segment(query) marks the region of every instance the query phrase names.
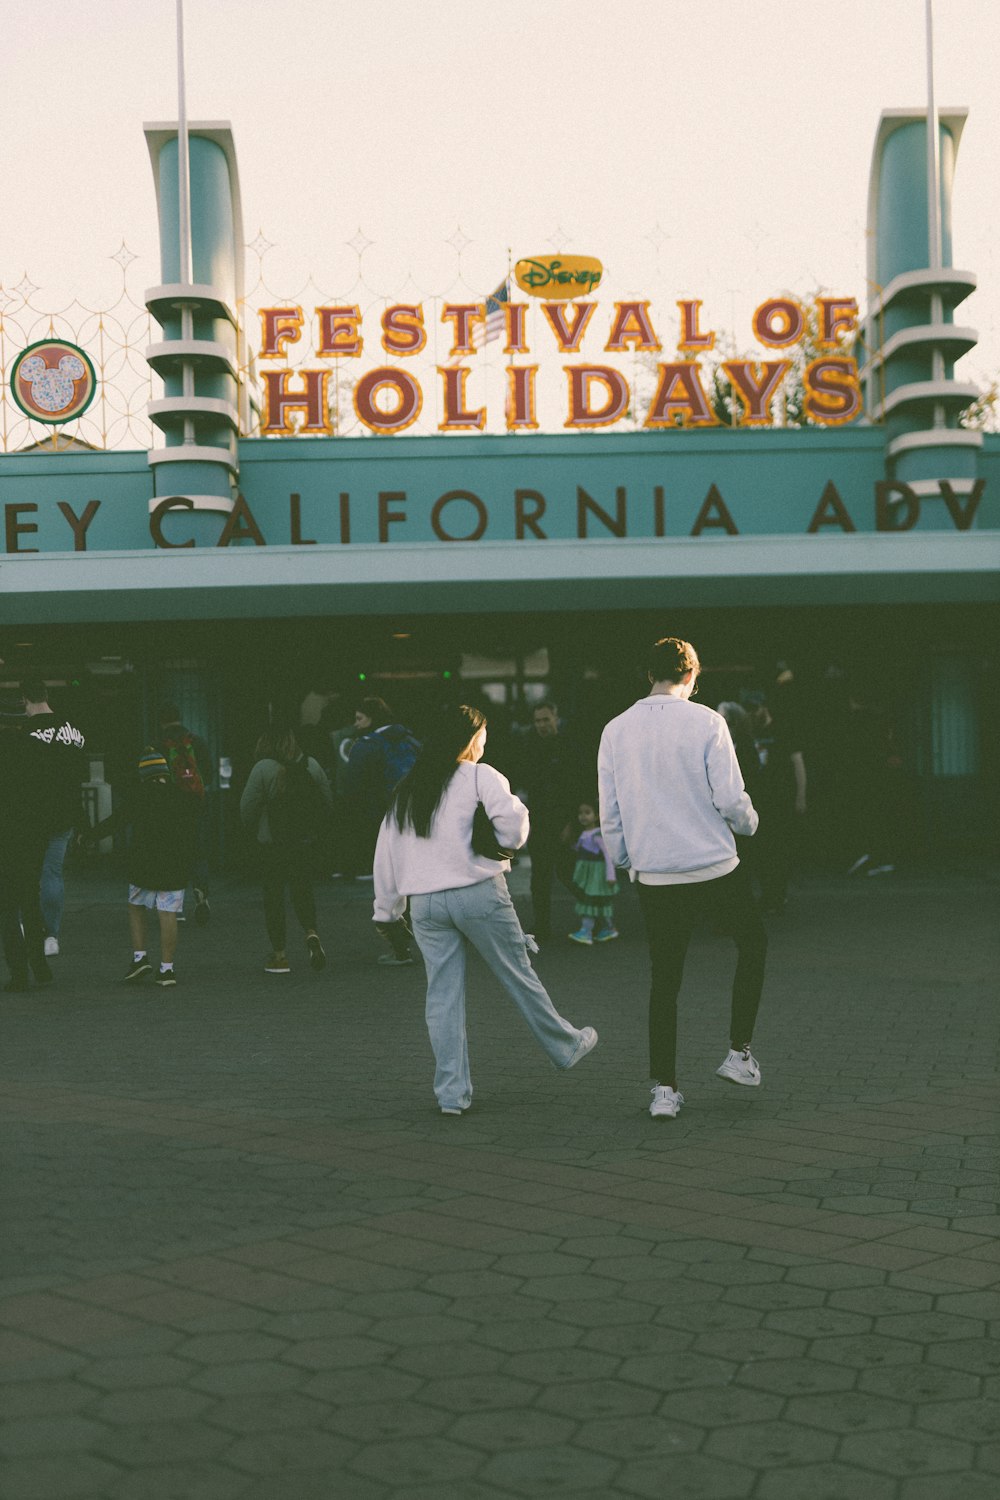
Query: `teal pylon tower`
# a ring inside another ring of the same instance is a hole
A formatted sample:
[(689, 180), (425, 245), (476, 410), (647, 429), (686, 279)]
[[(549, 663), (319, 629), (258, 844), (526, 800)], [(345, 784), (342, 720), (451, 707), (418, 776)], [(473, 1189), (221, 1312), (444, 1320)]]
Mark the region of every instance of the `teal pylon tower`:
[(184, 197), (176, 123), (152, 124), (144, 126), (157, 192), (162, 283), (146, 291), (146, 304), (163, 333), (146, 351), (147, 361), (163, 383), (163, 396), (151, 401), (148, 410), (161, 439), (148, 453), (154, 481), (150, 509), (171, 498), (185, 511), (185, 533), (218, 534), (219, 516), (231, 512), (239, 474), (238, 436), (250, 430), (256, 405), (249, 372), (249, 358), (241, 324), (243, 300), (243, 228), (235, 147), (228, 122), (192, 123), (189, 128), (188, 192)]
[(959, 427), (959, 415), (979, 394), (977, 386), (955, 380), (954, 363), (977, 344), (976, 330), (956, 321), (955, 311), (976, 287), (975, 273), (952, 267), (952, 192), (956, 156), (967, 113), (963, 108), (938, 113), (938, 205), (933, 213), (927, 109), (899, 109), (882, 113), (875, 141), (869, 184), (867, 270), (869, 301), (863, 336), (868, 354), (861, 373), (868, 419), (885, 426), (887, 477), (907, 484), (921, 497), (939, 496), (941, 480), (950, 483), (956, 492), (967, 492), (975, 481), (982, 434)]

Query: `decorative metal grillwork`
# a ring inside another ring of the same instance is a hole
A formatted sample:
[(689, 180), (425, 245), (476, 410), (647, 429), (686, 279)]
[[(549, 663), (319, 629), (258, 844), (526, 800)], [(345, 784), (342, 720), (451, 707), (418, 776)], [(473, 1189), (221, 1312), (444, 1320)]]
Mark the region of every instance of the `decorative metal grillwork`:
[[(117, 299), (105, 308), (91, 308), (76, 299), (57, 311), (44, 310), (38, 301), (40, 289), (25, 276), (16, 287), (0, 287), (0, 451), (67, 451), (84, 446), (97, 449), (150, 448), (153, 434), (147, 411), (155, 380), (144, 356), (151, 339), (151, 320), (141, 296), (131, 284), (130, 270), (137, 258), (123, 242), (112, 259), (120, 269), (121, 283)], [(12, 397), (9, 378), (16, 359), (25, 349), (46, 338), (63, 339), (85, 350), (97, 375), (97, 395), (84, 413), (65, 424), (50, 424), (30, 418)]]

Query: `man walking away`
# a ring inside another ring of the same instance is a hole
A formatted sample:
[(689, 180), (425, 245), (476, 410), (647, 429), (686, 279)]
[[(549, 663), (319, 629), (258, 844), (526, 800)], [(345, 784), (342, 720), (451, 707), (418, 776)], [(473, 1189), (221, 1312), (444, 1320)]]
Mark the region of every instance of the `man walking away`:
[(63, 870), (68, 844), (84, 825), (81, 785), (86, 780), (88, 768), (85, 752), (85, 735), (66, 716), (54, 714), (49, 704), (47, 687), (38, 679), (27, 679), (20, 685), (28, 721), (24, 731), (41, 752), (39, 766), (44, 783), (42, 811), (47, 825), (40, 886), (41, 912), (45, 928), (44, 953), (47, 958), (60, 954), (59, 940), (65, 897)]
[(696, 924), (705, 920), (734, 937), (738, 956), (732, 995), (730, 1050), (716, 1073), (733, 1083), (757, 1087), (761, 1081), (760, 1067), (749, 1050), (762, 988), (767, 940), (744, 867), (737, 856), (734, 834), (753, 835), (759, 818), (746, 792), (727, 724), (718, 713), (691, 702), (701, 666), (695, 649), (687, 642), (670, 636), (655, 643), (647, 660), (650, 694), (608, 724), (601, 738), (598, 765), (602, 833), (613, 864), (633, 872), (645, 921), (652, 967), (649, 1014), (650, 1072), (654, 1082), (650, 1115), (675, 1118), (684, 1100), (676, 1085), (676, 1009), (688, 944)]
[(392, 720), (391, 709), (382, 699), (367, 699), (362, 706), (366, 711), (370, 709), (371, 729), (356, 739), (350, 751), (343, 783), (343, 791), (357, 817), (360, 840), (359, 867), (362, 879), (371, 879), (375, 845), (381, 824), (397, 786), (413, 767), (421, 744), (407, 727)]
[[(206, 811), (206, 792), (211, 776), (210, 752), (205, 741), (185, 726), (181, 719), (179, 707), (169, 702), (163, 706), (160, 715), (160, 736), (158, 748), (168, 764), (172, 781), (197, 805), (196, 846), (192, 887), (195, 899), (194, 922), (201, 927), (209, 921), (211, 913), (208, 897), (208, 825)], [(177, 918), (184, 921), (182, 908)]]

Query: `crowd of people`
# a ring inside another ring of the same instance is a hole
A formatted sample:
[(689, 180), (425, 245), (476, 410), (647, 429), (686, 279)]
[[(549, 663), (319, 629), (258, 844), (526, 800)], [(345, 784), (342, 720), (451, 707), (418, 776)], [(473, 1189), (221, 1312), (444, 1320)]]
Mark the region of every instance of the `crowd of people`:
[[(782, 912), (811, 791), (807, 744), (793, 674), (782, 666), (770, 693), (749, 691), (712, 709), (694, 701), (702, 667), (691, 644), (669, 636), (652, 646), (647, 664), (648, 693), (604, 726), (596, 756), (574, 738), (551, 700), (533, 704), (529, 725), (483, 762), (488, 726), (479, 708), (453, 704), (440, 709), (418, 739), (380, 697), (363, 697), (348, 724), (309, 740), (300, 726), (271, 723), (261, 735), (239, 801), (240, 820), (256, 856), (269, 950), (262, 967), (269, 976), (290, 973), (286, 902), (289, 897), (308, 965), (321, 972), (328, 960), (317, 926), (315, 876), (372, 881), (380, 963), (409, 966), (419, 952), (427, 971), (426, 1019), (435, 1062), (434, 1091), (442, 1113), (459, 1115), (471, 1105), (472, 1086), (465, 1028), (466, 958), (470, 945), (484, 958), (555, 1065), (570, 1068), (597, 1044), (593, 1027), (576, 1027), (559, 1014), (531, 964), (531, 953), (553, 938), (553, 888), (558, 882), (573, 895), (576, 925), (565, 937), (583, 948), (616, 940), (615, 904), (624, 883), (634, 883), (647, 934), (651, 968), (648, 1032), (653, 1116), (673, 1119), (684, 1102), (677, 1081), (676, 1016), (686, 950), (699, 923), (732, 937), (737, 951), (728, 1052), (717, 1072), (732, 1083), (759, 1086), (761, 1071), (750, 1049), (763, 983), (767, 938), (761, 914)], [(91, 827), (79, 791), (87, 772), (86, 736), (69, 717), (52, 712), (44, 683), (28, 680), (0, 710), (0, 928), (12, 992), (49, 984), (60, 948), (64, 859), (75, 838), (92, 848), (111, 833), (127, 832), (127, 913), (132, 955), (122, 982), (176, 986), (176, 951), (186, 902), (196, 924), (210, 921), (206, 800), (211, 773), (208, 748), (168, 702), (158, 714), (158, 735), (137, 756), (134, 776), (107, 818)], [(854, 824), (851, 872), (882, 873), (892, 869), (868, 793), (860, 802), (869, 825)], [(531, 932), (523, 930), (504, 877), (524, 852), (530, 860)], [(151, 958), (148, 922), (157, 913), (158, 958)], [(835, 781), (836, 763), (820, 772)]]

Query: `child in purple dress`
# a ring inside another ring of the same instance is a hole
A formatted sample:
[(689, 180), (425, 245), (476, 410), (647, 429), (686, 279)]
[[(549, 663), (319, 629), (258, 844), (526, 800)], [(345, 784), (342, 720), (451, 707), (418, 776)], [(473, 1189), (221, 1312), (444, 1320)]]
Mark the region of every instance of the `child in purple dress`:
[(571, 941), (585, 945), (612, 940), (619, 936), (612, 919), (614, 897), (618, 894), (615, 868), (608, 855), (600, 831), (600, 824), (596, 803), (582, 802), (578, 809), (578, 820), (582, 831), (574, 846), (577, 857), (573, 878), (580, 895), (574, 907), (581, 922), (578, 930), (569, 934)]

